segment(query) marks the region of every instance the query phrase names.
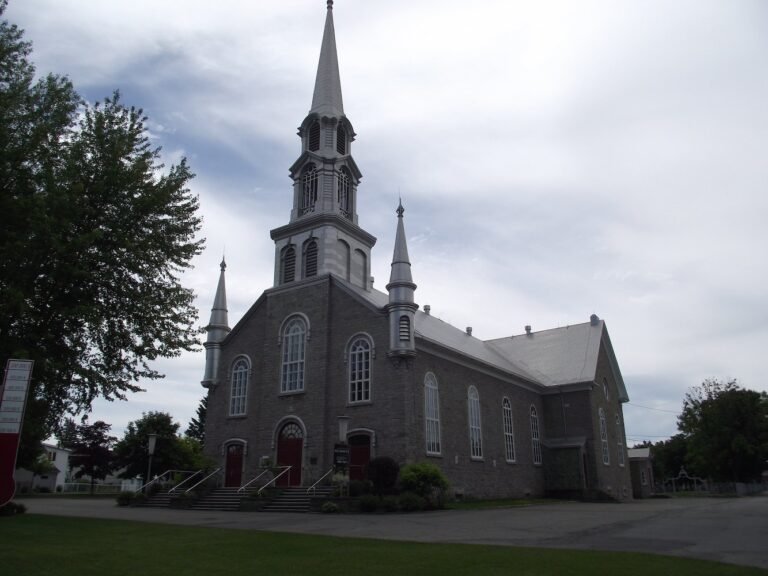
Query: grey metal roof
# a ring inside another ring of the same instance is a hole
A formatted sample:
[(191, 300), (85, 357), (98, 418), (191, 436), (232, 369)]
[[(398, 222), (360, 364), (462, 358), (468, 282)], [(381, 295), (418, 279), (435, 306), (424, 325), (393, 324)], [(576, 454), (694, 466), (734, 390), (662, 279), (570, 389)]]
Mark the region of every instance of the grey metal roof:
[(316, 113), (322, 116), (340, 117), (344, 115), (338, 62), (332, 8), (332, 3), (329, 3), (326, 18), (313, 96), (313, 100), (310, 113)]
[(594, 324), (586, 323), (486, 341), (511, 361), (522, 363), (544, 376), (543, 385), (561, 385), (570, 383), (594, 381), (597, 362), (604, 325), (601, 319)]

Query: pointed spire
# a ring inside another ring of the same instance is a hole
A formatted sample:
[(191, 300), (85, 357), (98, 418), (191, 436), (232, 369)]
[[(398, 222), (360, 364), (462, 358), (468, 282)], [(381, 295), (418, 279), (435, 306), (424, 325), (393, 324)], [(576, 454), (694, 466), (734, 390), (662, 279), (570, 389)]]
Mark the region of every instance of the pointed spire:
[(208, 328), (209, 330), (209, 339), (212, 333), (210, 329), (223, 328), (229, 330), (228, 323), (228, 314), (226, 296), (226, 288), (225, 277), (226, 263), (223, 257), (220, 266), (220, 275), (212, 309)]
[(402, 201), (400, 201), (396, 212), (398, 216), (398, 220), (391, 272), (390, 280), (390, 284), (408, 283), (412, 284), (411, 265), (409, 258), (403, 220), (404, 209), (402, 205)]
[(333, 0), (328, 0), (327, 5), (327, 12), (313, 97), (310, 113), (317, 113), (324, 116), (340, 117), (344, 115), (339, 71), (333, 19)]

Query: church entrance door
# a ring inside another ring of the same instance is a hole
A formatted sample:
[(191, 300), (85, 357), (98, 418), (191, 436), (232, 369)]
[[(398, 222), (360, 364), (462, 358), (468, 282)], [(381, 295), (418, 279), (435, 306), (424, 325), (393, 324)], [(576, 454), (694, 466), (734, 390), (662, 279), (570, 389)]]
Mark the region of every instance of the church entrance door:
[(230, 444), (227, 448), (226, 452), (225, 471), (225, 487), (240, 487), (242, 478), (243, 460), (243, 454), (244, 452), (242, 444)]
[(277, 444), (277, 466), (291, 466), (290, 471), (282, 476), (277, 481), (277, 485), (283, 487), (288, 487), (301, 486), (301, 481), (303, 457), (303, 432), (301, 428), (298, 424), (292, 422), (286, 424), (280, 431)]
[(364, 480), (367, 475), (367, 466), (371, 458), (371, 437), (365, 433), (358, 435), (349, 436), (348, 442), (350, 447), (350, 463), (349, 472), (350, 480)]

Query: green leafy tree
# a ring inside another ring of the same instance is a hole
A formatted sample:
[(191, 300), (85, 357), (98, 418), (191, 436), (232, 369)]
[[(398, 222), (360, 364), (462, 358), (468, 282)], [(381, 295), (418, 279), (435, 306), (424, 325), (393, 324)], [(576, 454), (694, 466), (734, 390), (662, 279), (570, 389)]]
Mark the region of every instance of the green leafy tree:
[(205, 426), (207, 410), (208, 397), (207, 393), (200, 401), (197, 408), (195, 416), (191, 419), (188, 427), (184, 434), (188, 437), (197, 440), (201, 445), (204, 444), (205, 436)]
[[(197, 347), (196, 313), (192, 292), (181, 285), (180, 276), (203, 247), (196, 237), (201, 225), (197, 198), (186, 188), (193, 175), (185, 161), (164, 169), (158, 149), (151, 147), (142, 110), (123, 105), (117, 92), (94, 106), (83, 102), (67, 77), (50, 74), (37, 80), (30, 58), (31, 46), (19, 28), (0, 20), (0, 213), (4, 219), (0, 231), (0, 361), (13, 357), (35, 359), (33, 382), (25, 418), (23, 445), (31, 450), (21, 455), (21, 464), (35, 455), (42, 439), (58, 428), (64, 415), (86, 412), (95, 398), (124, 399), (128, 392), (139, 391), (138, 380), (162, 377), (149, 363), (159, 357), (172, 357)], [(0, 17), (8, 2), (0, 0)]]
[(199, 443), (195, 440), (182, 438), (178, 434), (180, 424), (173, 421), (172, 417), (169, 413), (152, 411), (142, 414), (141, 418), (128, 424), (124, 437), (116, 443), (114, 451), (118, 466), (125, 469), (121, 472), (121, 477), (128, 478), (146, 475), (149, 462), (148, 445), (150, 433), (157, 434), (156, 446), (152, 461), (152, 473), (160, 475), (167, 470), (194, 470), (205, 468), (207, 463)]
[(64, 426), (61, 441), (63, 447), (72, 450), (69, 460), (74, 477), (79, 479), (85, 477), (89, 478), (91, 495), (94, 493), (96, 481), (105, 479), (116, 467), (112, 450), (117, 438), (109, 434), (112, 426), (102, 421), (98, 421), (88, 425), (87, 418), (83, 418), (82, 424), (78, 425), (72, 420), (68, 419)]
[[(668, 478), (675, 477), (679, 474), (680, 470), (686, 465), (687, 447), (687, 442), (684, 434), (677, 434), (667, 440), (657, 442), (652, 445), (652, 461), (654, 477), (657, 482), (661, 482)], [(697, 470), (689, 469), (689, 473), (696, 474)]]
[(683, 410), (678, 421), (678, 427), (685, 437), (688, 449), (687, 460), (696, 473), (720, 481), (742, 482), (759, 480), (768, 458), (768, 395), (764, 392), (757, 392), (740, 388), (735, 380), (724, 382), (714, 379), (707, 379), (699, 386), (689, 390), (684, 399)]

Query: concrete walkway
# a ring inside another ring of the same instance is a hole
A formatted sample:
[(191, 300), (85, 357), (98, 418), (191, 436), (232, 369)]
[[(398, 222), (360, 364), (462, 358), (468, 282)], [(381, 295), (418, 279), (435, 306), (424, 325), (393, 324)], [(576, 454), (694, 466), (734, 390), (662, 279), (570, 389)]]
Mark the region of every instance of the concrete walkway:
[(22, 500), (30, 513), (127, 520), (195, 526), (428, 542), (629, 551), (691, 557), (759, 567), (768, 569), (768, 495), (747, 498), (665, 499), (640, 501), (624, 504), (555, 503), (515, 508), (474, 511), (443, 511), (411, 514), (365, 515), (284, 514), (248, 512), (219, 512), (117, 507), (112, 499), (82, 499), (34, 498)]

